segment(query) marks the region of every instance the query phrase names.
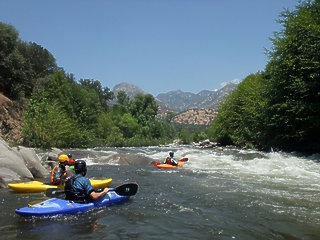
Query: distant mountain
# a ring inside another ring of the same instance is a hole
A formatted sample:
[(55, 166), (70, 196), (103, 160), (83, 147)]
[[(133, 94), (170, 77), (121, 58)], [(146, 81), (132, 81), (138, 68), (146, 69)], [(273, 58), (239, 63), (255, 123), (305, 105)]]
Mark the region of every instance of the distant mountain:
[(202, 96), (189, 92), (184, 92), (180, 90), (175, 90), (177, 91), (171, 91), (167, 93), (162, 93), (156, 96), (156, 99), (163, 105), (170, 109), (180, 112), (186, 110), (190, 108), (194, 108), (195, 104), (202, 100)]
[(229, 82), (231, 83), (226, 84), (223, 88), (214, 91), (204, 90), (196, 94), (188, 92), (183, 92), (179, 90), (166, 93), (162, 93), (156, 96), (159, 101), (168, 108), (180, 112), (185, 111), (189, 109), (198, 109), (205, 108), (218, 110), (217, 109), (219, 105), (227, 95), (228, 95), (235, 89), (238, 84)]
[[(217, 114), (217, 110), (220, 104), (225, 98), (228, 95), (237, 87), (238, 83), (234, 83), (230, 82), (220, 89), (212, 91), (204, 90), (196, 94), (189, 92), (184, 92), (180, 90), (172, 91), (166, 93), (162, 93), (156, 96), (155, 99), (159, 106), (157, 118), (165, 119), (169, 111), (175, 115), (173, 121), (180, 124), (201, 125), (209, 125)], [(132, 100), (138, 93), (144, 94), (148, 94), (138, 87), (132, 84), (125, 83), (121, 83), (113, 87), (113, 92), (115, 95), (115, 99), (113, 103), (115, 103), (117, 94), (121, 91), (124, 91)]]
[(112, 91), (114, 93), (115, 97), (115, 100), (120, 91), (124, 91), (128, 95), (130, 99), (133, 99), (136, 95), (140, 93), (143, 94), (148, 94), (145, 92), (137, 86), (132, 84), (126, 83), (122, 82), (124, 83), (122, 83), (115, 85)]
[[(180, 112), (185, 111), (189, 109), (195, 109), (208, 108), (217, 110), (218, 107), (221, 102), (228, 95), (237, 87), (238, 83), (234, 83), (230, 82), (220, 89), (212, 91), (206, 90), (201, 91), (197, 94), (189, 92), (184, 92), (180, 90), (171, 91), (167, 93), (158, 94), (155, 98), (159, 105), (164, 109), (170, 110), (174, 112)], [(121, 83), (116, 85), (115, 85), (112, 91), (115, 95), (115, 98), (120, 91), (124, 91), (132, 100), (138, 93), (144, 94), (148, 94), (137, 86), (132, 84), (126, 83)]]

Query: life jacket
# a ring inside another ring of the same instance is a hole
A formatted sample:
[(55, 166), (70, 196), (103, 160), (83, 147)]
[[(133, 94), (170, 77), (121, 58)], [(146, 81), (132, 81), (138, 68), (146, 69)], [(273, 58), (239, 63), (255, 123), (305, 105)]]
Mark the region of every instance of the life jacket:
[(172, 162), (170, 157), (167, 157), (165, 162), (166, 164), (170, 164), (171, 166)]
[(167, 157), (165, 163), (168, 164), (175, 166), (179, 165), (170, 157)]
[(86, 196), (83, 192), (81, 192), (74, 187), (74, 181), (78, 178), (82, 176), (77, 174), (71, 177), (69, 177), (65, 183), (65, 193), (66, 197), (65, 198), (66, 200), (70, 200), (81, 203), (86, 203), (92, 201), (90, 196)]
[(67, 176), (67, 172), (64, 170), (59, 166), (55, 166), (52, 171), (51, 174), (51, 183), (55, 185), (58, 185), (63, 183), (63, 180), (65, 180)]
[(68, 163), (67, 162), (68, 166), (73, 166), (75, 163), (75, 159), (69, 158)]

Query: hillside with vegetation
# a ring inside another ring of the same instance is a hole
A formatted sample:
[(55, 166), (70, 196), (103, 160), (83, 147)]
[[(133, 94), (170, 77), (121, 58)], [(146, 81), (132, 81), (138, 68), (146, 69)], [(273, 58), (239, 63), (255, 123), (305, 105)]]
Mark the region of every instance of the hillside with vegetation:
[[(176, 138), (183, 138), (180, 134), (183, 128), (178, 128), (167, 120), (157, 119), (158, 105), (153, 96), (149, 94), (138, 94), (131, 98), (123, 91), (118, 91), (115, 99), (113, 92), (107, 87), (103, 87), (98, 80), (90, 79), (81, 79), (77, 81), (72, 74), (66, 73), (62, 67), (57, 66), (55, 58), (48, 50), (33, 42), (25, 42), (19, 38), (18, 31), (11, 25), (0, 23), (0, 90), (3, 101), (0, 105), (1, 116), (0, 121), (1, 136), (12, 143), (35, 147), (77, 147), (100, 146), (133, 146), (165, 144), (171, 142)], [(183, 130), (184, 134), (188, 132), (188, 140), (194, 132)]]
[[(167, 93), (163, 93), (156, 96), (155, 99), (158, 105), (158, 112), (156, 118), (164, 120), (170, 119), (170, 122), (176, 124), (181, 124), (187, 126), (206, 126), (210, 125), (217, 113), (218, 107), (229, 94), (236, 88), (237, 84), (231, 82), (226, 84), (220, 89), (214, 91), (204, 90), (196, 94), (179, 90), (180, 91), (171, 91)], [(135, 85), (127, 83), (123, 83), (115, 85), (112, 91), (117, 99), (119, 91), (124, 91), (131, 100), (138, 94), (147, 94), (147, 93)], [(185, 102), (190, 104), (189, 105), (181, 104)], [(115, 98), (111, 103), (115, 103)]]

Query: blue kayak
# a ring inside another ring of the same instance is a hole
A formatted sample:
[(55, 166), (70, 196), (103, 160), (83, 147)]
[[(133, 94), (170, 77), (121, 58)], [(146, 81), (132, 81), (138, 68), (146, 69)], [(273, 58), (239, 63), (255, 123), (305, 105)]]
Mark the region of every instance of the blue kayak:
[(78, 203), (68, 200), (61, 199), (57, 198), (52, 198), (34, 205), (30, 205), (27, 207), (19, 208), (15, 210), (16, 214), (27, 217), (32, 216), (46, 216), (62, 214), (79, 214), (84, 213), (91, 210), (95, 208), (105, 207), (115, 203), (119, 203), (129, 199), (129, 196), (125, 196), (119, 195), (114, 191), (109, 191), (105, 196), (101, 198), (96, 201), (88, 203)]

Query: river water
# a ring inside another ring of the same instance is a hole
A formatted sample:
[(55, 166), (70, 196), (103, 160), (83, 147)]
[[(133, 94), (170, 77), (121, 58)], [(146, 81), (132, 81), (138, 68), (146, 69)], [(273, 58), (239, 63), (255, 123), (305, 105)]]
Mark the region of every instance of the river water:
[[(233, 149), (197, 149), (190, 146), (180, 146), (176, 147), (114, 148), (102, 148), (79, 150), (72, 150), (75, 159), (85, 159), (89, 165), (87, 176), (98, 179), (113, 177), (112, 187), (127, 182), (136, 182), (140, 185), (137, 194), (125, 203), (92, 211), (83, 215), (34, 218), (23, 218), (14, 213), (15, 208), (24, 206), (31, 202), (47, 199), (43, 194), (18, 194), (8, 189), (0, 189), (1, 218), (0, 223), (0, 239), (194, 239), (320, 239), (320, 154), (306, 157), (278, 152), (267, 153)], [(174, 170), (160, 170), (150, 164), (150, 160), (163, 160), (170, 150), (174, 150), (177, 160), (186, 156), (189, 160), (181, 168)]]

